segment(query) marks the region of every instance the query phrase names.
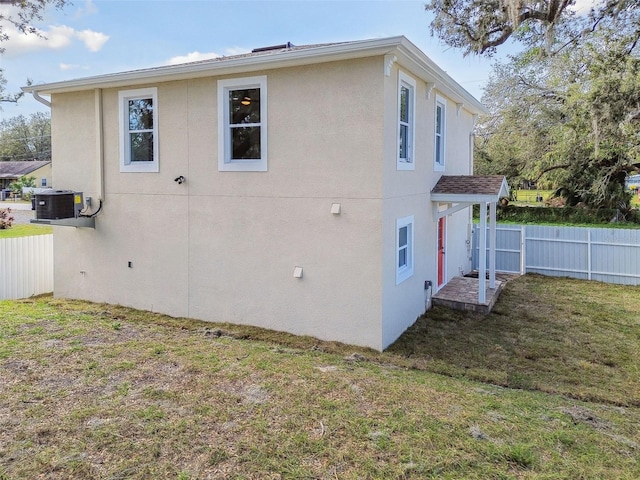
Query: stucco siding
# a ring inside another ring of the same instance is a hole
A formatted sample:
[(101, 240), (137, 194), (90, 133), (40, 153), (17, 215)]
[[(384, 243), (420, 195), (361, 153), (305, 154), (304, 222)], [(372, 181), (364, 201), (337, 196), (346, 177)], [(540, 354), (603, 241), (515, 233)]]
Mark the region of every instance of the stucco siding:
[[(268, 104), (268, 172), (218, 172), (217, 82), (222, 76), (146, 85), (157, 88), (159, 173), (120, 173), (119, 117), (118, 92), (125, 89), (107, 89), (102, 92), (102, 115), (104, 138), (104, 205), (93, 230), (56, 227), (56, 296), (114, 303), (181, 316), (254, 325), (382, 349), (382, 219), (383, 83), (381, 58), (370, 58), (254, 73), (267, 76)], [(55, 98), (56, 124), (53, 140), (65, 187), (96, 195), (98, 164), (97, 146), (96, 129), (96, 93), (56, 94)], [(341, 203), (340, 215), (331, 214), (331, 203)], [(303, 278), (293, 278), (294, 266), (303, 267)], [(179, 186), (173, 179), (182, 174), (187, 181)], [(83, 137), (81, 149), (71, 141), (78, 136)], [(78, 158), (87, 159), (79, 170)]]
[[(202, 196), (190, 200), (199, 204), (190, 208), (189, 269), (189, 316), (202, 319), (259, 325), (268, 328), (313, 336), (323, 339), (339, 339), (348, 343), (380, 347), (381, 288), (380, 245), (380, 200), (336, 199), (343, 207), (340, 215), (330, 214), (331, 200), (310, 198)], [(296, 266), (303, 267), (303, 278), (294, 278), (293, 273)]]
[(72, 94), (57, 94), (52, 97), (52, 119), (51, 123), (52, 141), (52, 174), (56, 177), (55, 189), (65, 189), (84, 190), (87, 194), (94, 195), (98, 192), (97, 183), (98, 167), (96, 159), (96, 152), (97, 136), (94, 92), (83, 92)]

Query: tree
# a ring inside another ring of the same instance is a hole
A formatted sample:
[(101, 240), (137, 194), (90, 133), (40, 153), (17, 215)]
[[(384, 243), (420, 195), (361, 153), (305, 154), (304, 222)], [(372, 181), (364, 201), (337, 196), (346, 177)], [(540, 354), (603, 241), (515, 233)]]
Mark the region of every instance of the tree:
[(34, 176), (23, 176), (18, 180), (11, 183), (9, 187), (13, 192), (21, 195), (23, 191), (23, 188), (27, 188), (36, 187), (35, 183), (36, 177)]
[[(575, 5), (575, 0), (432, 0), (424, 7), (435, 15), (430, 25), (432, 34), (436, 35), (447, 45), (461, 49), (467, 54), (471, 53), (492, 55), (499, 46), (511, 39), (520, 42), (527, 48), (538, 47), (549, 53), (554, 53), (565, 48), (582, 42), (592, 34), (606, 28), (634, 21), (637, 17), (637, 11), (640, 6), (640, 0), (605, 0), (595, 2), (588, 15), (579, 16), (570, 8)], [(640, 34), (640, 25), (636, 24), (636, 39)]]
[(557, 188), (557, 193), (566, 198), (569, 204), (583, 202), (593, 207), (627, 208), (630, 196), (623, 187), (626, 175), (640, 169), (640, 57), (635, 51), (637, 43), (636, 31), (603, 31), (583, 43), (553, 56), (539, 56), (532, 50), (510, 58), (509, 62), (496, 66), (483, 98), (492, 114), (480, 122), (477, 159), (478, 171), (506, 174), (517, 180), (527, 179), (546, 183)]
[[(31, 34), (41, 36), (40, 32), (31, 24), (35, 20), (42, 20), (44, 10), (48, 7), (59, 9), (63, 8), (66, 4), (71, 3), (70, 0), (0, 0), (0, 4), (8, 5), (12, 6), (9, 11), (4, 13), (0, 12), (0, 42), (10, 39), (5, 29), (7, 25), (13, 25), (21, 34)], [(20, 98), (21, 94), (7, 95), (5, 91), (6, 82), (3, 75), (3, 70), (0, 68), (0, 102), (15, 102)], [(4, 53), (5, 48), (0, 47), (0, 54)]]
[(51, 160), (51, 129), (50, 114), (39, 112), (30, 115), (28, 118), (22, 115), (1, 121), (0, 124), (0, 161), (6, 161)]

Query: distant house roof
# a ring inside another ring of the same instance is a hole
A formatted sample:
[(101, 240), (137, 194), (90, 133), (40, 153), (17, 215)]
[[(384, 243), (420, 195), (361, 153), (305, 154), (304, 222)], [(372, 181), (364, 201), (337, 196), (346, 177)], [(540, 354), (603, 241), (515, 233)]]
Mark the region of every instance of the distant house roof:
[(273, 47), (259, 48), (249, 53), (222, 57), (175, 65), (169, 65), (51, 83), (26, 86), (21, 90), (33, 94), (36, 99), (43, 101), (41, 95), (90, 90), (98, 88), (120, 88), (147, 84), (151, 82), (160, 82), (199, 78), (216, 75), (235, 75), (268, 69), (282, 68), (377, 56), (384, 57), (384, 72), (388, 75), (393, 64), (397, 62), (405, 70), (428, 83), (430, 87), (437, 89), (473, 114), (487, 113), (485, 107), (416, 46), (403, 36), (336, 43), (295, 46), (289, 43)]
[(471, 202), (475, 203), (484, 202), (493, 202), (498, 201), (501, 197), (510, 195), (508, 185), (504, 176), (494, 175), (488, 175), (484, 176), (476, 175), (443, 175), (432, 190), (431, 195), (432, 200), (443, 202)]
[(51, 161), (0, 161), (0, 178), (17, 179), (23, 176), (28, 175), (37, 170), (51, 163)]

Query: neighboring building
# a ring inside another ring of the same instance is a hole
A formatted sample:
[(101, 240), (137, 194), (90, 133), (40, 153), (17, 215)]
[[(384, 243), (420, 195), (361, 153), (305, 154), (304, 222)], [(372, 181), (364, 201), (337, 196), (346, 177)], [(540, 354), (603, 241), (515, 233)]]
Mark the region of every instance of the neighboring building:
[(625, 188), (629, 190), (630, 189), (632, 189), (632, 185), (634, 190), (640, 190), (640, 174), (635, 174), (637, 175), (631, 175), (626, 177), (625, 182)]
[[(35, 97), (52, 96), (52, 142), (57, 188), (72, 189), (104, 202), (94, 229), (55, 227), (55, 295), (124, 305), (184, 317), (257, 326), (384, 350), (425, 311), (430, 295), (426, 280), (437, 290), (455, 276), (470, 271), (471, 210), (451, 208), (461, 192), (449, 198), (444, 190), (432, 202), (431, 191), (442, 175), (472, 175), (473, 123), (484, 107), (404, 37), (298, 47), (289, 44), (243, 55), (27, 87)], [(438, 211), (448, 211), (440, 221)]]
[(31, 176), (35, 177), (35, 181), (36, 187), (46, 187), (51, 186), (52, 174), (51, 161), (0, 161), (0, 190), (9, 188), (10, 184), (18, 180), (24, 176)]

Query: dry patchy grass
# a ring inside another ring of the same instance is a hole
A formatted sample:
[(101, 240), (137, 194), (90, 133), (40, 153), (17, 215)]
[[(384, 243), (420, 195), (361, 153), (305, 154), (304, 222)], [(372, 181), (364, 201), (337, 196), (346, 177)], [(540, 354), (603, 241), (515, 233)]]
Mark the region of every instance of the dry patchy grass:
[[(509, 285), (496, 313), (483, 319), (434, 309), (388, 352), (382, 353), (252, 328), (203, 323), (117, 307), (43, 297), (19, 302), (0, 302), (0, 479), (66, 478), (93, 479), (244, 479), (603, 478), (637, 478), (640, 411), (636, 403), (622, 401), (623, 395), (612, 390), (628, 388), (619, 378), (630, 362), (620, 360), (636, 353), (629, 344), (638, 340), (637, 322), (618, 320), (620, 333), (610, 340), (622, 346), (599, 352), (600, 339), (587, 343), (588, 331), (581, 333), (570, 325), (581, 322), (598, 334), (606, 321), (590, 302), (610, 304), (599, 284), (588, 301), (563, 293), (555, 279), (528, 277)], [(541, 341), (537, 328), (561, 338), (569, 333), (576, 344), (565, 351), (589, 350), (591, 362), (606, 357), (611, 375), (596, 377), (604, 384), (594, 386), (589, 369), (573, 383), (556, 379), (551, 387), (536, 384), (538, 378), (553, 379), (548, 366), (569, 361), (575, 357)], [(521, 318), (521, 327), (490, 326), (506, 317)], [(469, 378), (540, 390), (528, 391), (473, 381)], [(538, 359), (529, 364), (527, 358), (539, 342)], [(628, 290), (609, 286), (614, 294), (624, 296)], [(627, 311), (623, 300), (616, 304), (622, 316)], [(492, 355), (487, 338), (496, 334)], [(543, 392), (571, 393), (572, 398)], [(553, 326), (542, 326), (544, 314)]]

